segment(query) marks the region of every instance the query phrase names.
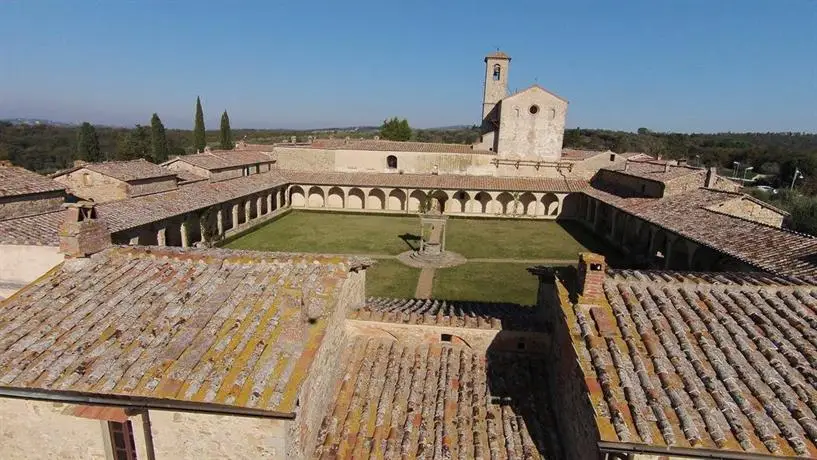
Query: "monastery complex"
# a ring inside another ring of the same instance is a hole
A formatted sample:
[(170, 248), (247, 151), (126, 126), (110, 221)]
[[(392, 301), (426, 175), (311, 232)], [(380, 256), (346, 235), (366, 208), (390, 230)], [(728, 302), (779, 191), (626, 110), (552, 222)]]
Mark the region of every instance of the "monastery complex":
[[(817, 238), (785, 229), (786, 213), (740, 192), (737, 184), (708, 169), (634, 153), (575, 151), (561, 146), (569, 102), (537, 85), (508, 95), (509, 56), (498, 51), (486, 57), (480, 140), (473, 145), (340, 139), (261, 145), (239, 143), (235, 151), (210, 151), (174, 158), (159, 166), (144, 160), (78, 164), (47, 177), (7, 164), (0, 166), (0, 385), (0, 458), (153, 459), (256, 458), (537, 458), (604, 459), (817, 457)], [(227, 250), (219, 244), (296, 209), (405, 215), (427, 212), (453, 217), (577, 222), (621, 253), (629, 266), (612, 269), (602, 254), (580, 253), (572, 266), (532, 266), (528, 272), (539, 282), (535, 306), (428, 299), (366, 298), (366, 272), (376, 261), (367, 257)]]

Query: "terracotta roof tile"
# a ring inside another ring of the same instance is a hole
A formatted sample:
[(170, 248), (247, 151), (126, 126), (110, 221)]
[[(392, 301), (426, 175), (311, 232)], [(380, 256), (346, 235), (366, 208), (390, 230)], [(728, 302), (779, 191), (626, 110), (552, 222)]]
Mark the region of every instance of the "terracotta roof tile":
[(360, 335), (354, 338), (349, 347), (350, 353), (343, 364), (345, 371), (340, 381), (331, 413), (325, 417), (315, 458), (560, 458), (560, 451), (549, 407), (545, 373), (549, 367), (542, 355), (522, 353), (491, 353), (477, 352), (468, 347), (445, 343), (425, 344), (404, 343), (391, 339)]
[(347, 316), (351, 319), (420, 325), (431, 325), (485, 329), (497, 329), (527, 331), (536, 331), (541, 327), (532, 307), (506, 303), (450, 301), (430, 299), (369, 298), (363, 308), (351, 311)]
[(175, 173), (143, 159), (128, 161), (116, 161), (97, 163), (88, 163), (74, 169), (83, 168), (127, 182), (131, 181), (171, 176), (175, 175)]
[(731, 256), (765, 271), (785, 275), (817, 275), (817, 238), (810, 236), (750, 221), (707, 209), (715, 204), (736, 198), (734, 193), (701, 188), (688, 192), (659, 199), (620, 196), (597, 188), (587, 188), (584, 193), (616, 208), (673, 232), (683, 237)]
[(58, 211), (4, 220), (0, 220), (0, 244), (21, 245), (59, 246), (58, 230), (64, 221), (65, 217), (65, 213), (62, 209)]
[[(356, 265), (367, 263), (364, 259), (222, 250), (176, 250), (168, 248), (123, 248), (114, 247), (86, 259), (72, 259), (0, 304), (0, 386), (150, 398), (219, 404), (291, 414), (315, 351), (320, 344), (348, 273)], [(304, 322), (303, 307), (322, 314), (314, 324)]]
[(186, 155), (169, 160), (169, 162), (176, 161), (182, 161), (207, 170), (216, 170), (257, 164), (275, 162), (271, 154), (258, 151), (233, 151), (217, 151)]
[(65, 186), (49, 178), (20, 167), (10, 166), (0, 166), (0, 197), (18, 196), (50, 192), (65, 190)]
[[(735, 452), (770, 454), (784, 457), (817, 455), (817, 371), (817, 288), (812, 279), (782, 278), (761, 274), (679, 274), (666, 272), (613, 271), (604, 284), (605, 300), (594, 305), (562, 304), (568, 328), (582, 332), (572, 336), (585, 377), (598, 379), (602, 385), (593, 390), (604, 407), (596, 413), (599, 426), (613, 426), (615, 430), (600, 430), (601, 440), (661, 446), (716, 449)], [(608, 323), (600, 329), (599, 317)]]
[[(706, 171), (701, 168), (697, 168), (685, 165), (681, 166), (670, 163), (668, 170), (666, 161), (654, 160), (645, 161), (639, 160), (627, 161), (626, 172), (623, 165), (605, 168), (602, 169), (627, 175), (651, 180), (661, 182), (665, 182), (692, 174), (705, 175)], [(701, 183), (704, 183), (702, 178)]]
[(356, 186), (401, 187), (411, 187), (433, 189), (445, 189), (458, 190), (462, 189), (507, 191), (571, 192), (582, 191), (588, 187), (587, 181), (556, 178), (507, 177), (456, 175), (406, 174), (374, 173), (320, 172), (314, 172), (291, 170), (281, 170), (282, 174), (293, 184), (310, 184)]

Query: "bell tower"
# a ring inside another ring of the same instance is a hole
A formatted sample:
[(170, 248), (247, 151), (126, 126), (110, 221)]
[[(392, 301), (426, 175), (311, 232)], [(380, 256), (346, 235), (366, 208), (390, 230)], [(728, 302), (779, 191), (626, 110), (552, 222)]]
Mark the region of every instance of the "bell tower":
[(486, 56), (484, 60), (486, 65), (485, 70), (483, 105), (482, 117), (483, 121), (494, 108), (498, 102), (507, 96), (508, 78), (509, 63), (511, 59), (505, 52), (497, 51)]

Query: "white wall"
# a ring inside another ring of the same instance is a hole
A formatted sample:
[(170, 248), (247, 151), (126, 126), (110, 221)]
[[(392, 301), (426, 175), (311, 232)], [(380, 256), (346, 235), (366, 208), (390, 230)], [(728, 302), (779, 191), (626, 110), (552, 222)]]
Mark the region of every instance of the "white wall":
[(49, 270), (63, 261), (63, 255), (59, 253), (59, 248), (50, 246), (0, 245), (0, 298), (7, 298), (15, 292), (44, 274)]

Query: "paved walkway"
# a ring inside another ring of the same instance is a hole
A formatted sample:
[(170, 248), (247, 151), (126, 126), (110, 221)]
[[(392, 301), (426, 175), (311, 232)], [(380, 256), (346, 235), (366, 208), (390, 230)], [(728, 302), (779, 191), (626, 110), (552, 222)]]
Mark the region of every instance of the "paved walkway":
[(420, 299), (426, 299), (431, 297), (432, 293), (433, 281), (436, 269), (432, 268), (423, 268), (420, 273), (417, 284), (414, 297)]

